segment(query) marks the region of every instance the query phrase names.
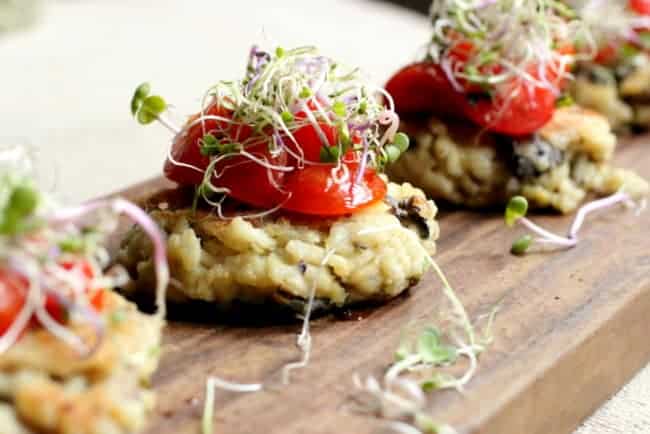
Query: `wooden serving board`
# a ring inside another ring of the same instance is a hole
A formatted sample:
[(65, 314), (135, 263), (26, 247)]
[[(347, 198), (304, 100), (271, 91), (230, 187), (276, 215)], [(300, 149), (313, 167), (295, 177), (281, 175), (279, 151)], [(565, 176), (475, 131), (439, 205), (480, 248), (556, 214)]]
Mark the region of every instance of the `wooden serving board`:
[[(495, 341), (481, 359), (480, 370), (463, 395), (453, 392), (431, 394), (431, 413), (435, 420), (452, 424), (460, 433), (503, 434), (568, 434), (650, 360), (650, 211), (636, 217), (630, 210), (616, 209), (594, 217), (582, 231), (582, 242), (573, 250), (515, 258), (508, 253), (511, 242), (517, 234), (505, 227), (500, 214), (487, 215), (471, 212), (440, 213), (441, 236), (436, 257), (472, 316), (488, 311), (499, 302), (501, 306), (494, 328)], [(426, 324), (444, 301), (439, 280), (430, 272), (409, 294), (381, 307), (366, 311), (353, 321), (330, 316), (312, 321), (313, 352), (310, 366), (293, 374), (291, 386), (250, 394), (216, 392), (215, 432), (221, 434), (271, 434), (304, 433), (360, 434), (381, 432), (382, 421), (343, 410), (354, 373), (381, 375), (392, 360), (402, 329), (411, 321)], [(205, 378), (212, 375), (239, 382), (263, 382), (275, 379), (282, 366), (301, 356), (294, 346), (300, 323), (260, 326), (238, 326), (219, 324), (217, 318), (213, 324), (169, 323), (164, 341), (162, 364), (153, 381), (158, 395), (158, 407), (147, 434), (198, 434), (202, 412)], [(650, 179), (650, 138), (627, 139), (617, 158), (619, 164), (636, 170)], [(159, 178), (122, 192), (135, 201), (168, 185)], [(562, 233), (568, 228), (572, 217), (547, 216), (535, 220)]]

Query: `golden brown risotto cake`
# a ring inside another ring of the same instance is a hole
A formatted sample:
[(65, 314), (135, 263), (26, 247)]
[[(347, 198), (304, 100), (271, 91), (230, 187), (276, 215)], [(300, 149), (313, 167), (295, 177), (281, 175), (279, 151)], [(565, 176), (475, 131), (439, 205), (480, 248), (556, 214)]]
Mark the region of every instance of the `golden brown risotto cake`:
[[(434, 254), (439, 225), (434, 220), (437, 210), (433, 202), (426, 199), (422, 191), (407, 184), (389, 184), (387, 199), (348, 216), (334, 219), (316, 219), (305, 217), (275, 215), (249, 220), (239, 217), (223, 221), (213, 213), (201, 212), (193, 213), (182, 201), (190, 195), (179, 192), (170, 200), (168, 196), (153, 198), (151, 203), (163, 202), (166, 209), (154, 209), (149, 213), (167, 233), (168, 260), (173, 283), (168, 291), (168, 298), (176, 301), (201, 300), (227, 306), (233, 302), (258, 303), (269, 301), (301, 311), (315, 284), (316, 308), (338, 307), (364, 301), (382, 301), (396, 296), (416, 283), (427, 269), (426, 255)], [(123, 242), (118, 261), (130, 271), (134, 281), (129, 291), (141, 291), (151, 287), (153, 276), (149, 242), (140, 230), (134, 228)]]
[[(157, 365), (159, 357), (162, 321), (158, 318), (140, 313), (135, 306), (115, 293), (107, 292), (104, 298), (106, 329), (101, 345), (90, 357), (82, 358), (72, 349), (43, 328), (30, 329), (8, 350), (0, 356), (0, 434), (46, 433), (51, 434), (131, 434), (139, 431), (144, 427), (146, 416), (153, 410), (154, 396), (149, 389), (149, 380)], [(83, 325), (72, 329), (92, 342), (95, 333), (89, 325)]]
[(388, 168), (388, 175), (396, 182), (408, 181), (421, 188), (432, 198), (470, 207), (501, 206), (511, 197), (518, 194), (525, 196), (533, 207), (555, 209), (563, 213), (574, 211), (589, 194), (606, 195), (622, 189), (635, 198), (648, 194), (648, 183), (631, 171), (612, 167), (610, 163), (616, 142), (606, 119), (594, 112), (573, 106), (556, 110), (552, 120), (535, 134), (525, 139), (513, 139), (480, 131), (477, 127), (458, 121), (442, 122), (434, 117), (423, 123), (403, 123), (403, 127), (410, 135), (414, 142), (408, 152)]
[(576, 102), (582, 106), (595, 110), (606, 116), (614, 129), (620, 131), (624, 131), (629, 127), (635, 127), (645, 129), (650, 128), (650, 57), (645, 53), (640, 53), (627, 59), (615, 67), (608, 67), (591, 63), (582, 64), (576, 74), (576, 78), (572, 84), (571, 92)]

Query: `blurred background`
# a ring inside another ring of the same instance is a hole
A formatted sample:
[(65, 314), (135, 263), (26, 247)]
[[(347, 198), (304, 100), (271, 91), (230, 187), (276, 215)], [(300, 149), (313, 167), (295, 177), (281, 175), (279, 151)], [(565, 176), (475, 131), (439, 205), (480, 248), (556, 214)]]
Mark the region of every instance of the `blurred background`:
[[(251, 44), (292, 46), (315, 44), (327, 55), (363, 69), (374, 83), (383, 84), (393, 71), (415, 58), (430, 36), (427, 16), (387, 0), (331, 0), (323, 1), (277, 0), (187, 0), (0, 0), (0, 141), (25, 141), (38, 147), (45, 165), (56, 168), (56, 190), (68, 201), (78, 201), (121, 188), (159, 173), (171, 135), (159, 125), (140, 126), (130, 117), (129, 104), (133, 89), (142, 81), (150, 81), (155, 92), (161, 94), (182, 115), (197, 112), (199, 99), (206, 88), (219, 80), (241, 78)], [(426, 11), (428, 0), (404, 0), (410, 5)]]

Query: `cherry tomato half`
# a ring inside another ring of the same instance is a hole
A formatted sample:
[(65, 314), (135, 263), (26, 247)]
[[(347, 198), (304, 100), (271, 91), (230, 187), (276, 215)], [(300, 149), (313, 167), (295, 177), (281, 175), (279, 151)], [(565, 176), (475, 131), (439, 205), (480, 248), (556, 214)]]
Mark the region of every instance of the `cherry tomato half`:
[(644, 15), (650, 15), (650, 0), (630, 0), (629, 4), (631, 9), (632, 9), (639, 14)]
[(360, 184), (354, 183), (360, 167), (357, 163), (345, 163), (350, 174), (344, 182), (336, 183), (333, 177), (334, 166), (306, 166), (303, 170), (298, 170), (287, 175), (285, 185), (285, 189), (291, 192), (291, 197), (282, 208), (304, 214), (322, 216), (337, 216), (347, 214), (382, 200), (385, 196), (387, 187), (385, 182), (378, 176), (374, 170), (366, 168)]

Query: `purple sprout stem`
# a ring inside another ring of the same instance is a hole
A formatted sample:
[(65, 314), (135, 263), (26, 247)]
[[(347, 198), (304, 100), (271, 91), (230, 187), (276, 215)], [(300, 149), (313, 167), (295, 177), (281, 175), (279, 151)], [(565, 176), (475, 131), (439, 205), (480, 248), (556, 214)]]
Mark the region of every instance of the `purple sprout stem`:
[(369, 145), (367, 140), (365, 136), (363, 138), (363, 150), (360, 163), (357, 174), (355, 180), (355, 185), (360, 185), (366, 168), (368, 158), (369, 150)]

